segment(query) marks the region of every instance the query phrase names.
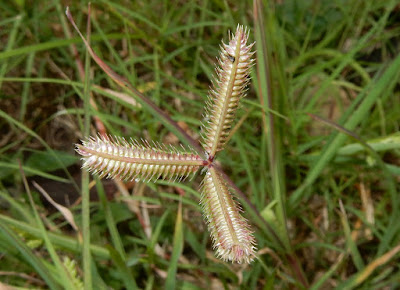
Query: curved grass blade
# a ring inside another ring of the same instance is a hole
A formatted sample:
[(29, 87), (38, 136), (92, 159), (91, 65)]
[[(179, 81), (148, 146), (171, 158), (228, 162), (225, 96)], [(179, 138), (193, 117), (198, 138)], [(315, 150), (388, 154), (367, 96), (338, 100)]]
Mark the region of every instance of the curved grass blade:
[[(59, 276), (58, 277), (59, 281), (65, 289), (74, 289), (74, 288), (70, 274), (64, 266), (53, 244), (49, 238), (47, 231), (43, 223), (35, 206), (29, 186), (25, 175), (20, 164), (20, 169), (23, 182), (26, 191), (28, 196), (29, 202), (32, 208), (34, 215), (35, 221), (40, 230), (47, 251), (53, 262)], [(51, 275), (48, 272), (47, 275)]]
[(176, 287), (177, 272), (179, 259), (183, 251), (184, 236), (183, 232), (182, 203), (182, 195), (179, 204), (175, 225), (173, 243), (173, 249), (168, 269), (167, 277), (165, 286), (165, 289), (175, 289)]

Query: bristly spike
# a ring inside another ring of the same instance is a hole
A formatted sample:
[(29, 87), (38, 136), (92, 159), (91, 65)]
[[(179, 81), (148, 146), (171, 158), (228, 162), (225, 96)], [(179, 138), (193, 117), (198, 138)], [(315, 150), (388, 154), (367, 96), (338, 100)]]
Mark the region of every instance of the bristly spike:
[(182, 147), (186, 151), (181, 151), (171, 146), (170, 151), (162, 150), (161, 146), (155, 144), (153, 147), (148, 141), (144, 140), (140, 142), (131, 139), (129, 143), (122, 138), (107, 136), (98, 136), (95, 138), (91, 137), (76, 146), (76, 151), (83, 156), (84, 163), (82, 167), (93, 173), (102, 177), (106, 176), (110, 178), (118, 177), (127, 180), (139, 179), (143, 181), (150, 181), (155, 180), (160, 177), (164, 179), (175, 179), (193, 174), (201, 167), (203, 167), (203, 159), (193, 151)]
[(247, 220), (240, 215), (241, 209), (230, 194), (229, 189), (219, 173), (215, 169), (214, 167), (210, 167), (207, 172), (202, 184), (202, 190), (201, 203), (205, 217), (208, 223), (208, 227), (213, 241), (213, 245), (216, 250), (216, 255), (225, 261), (229, 261), (237, 263), (249, 263), (255, 258), (256, 242)]
[(209, 93), (209, 100), (206, 106), (206, 119), (211, 121), (203, 122), (204, 133), (203, 146), (210, 156), (214, 156), (219, 151), (223, 150), (238, 107), (240, 99), (245, 96), (246, 89), (244, 90), (248, 83), (249, 75), (253, 62), (251, 49), (254, 44), (247, 44), (249, 30), (238, 24), (235, 34), (229, 34), (230, 39), (228, 44), (222, 43), (220, 56), (218, 61), (219, 65), (216, 69), (217, 80), (212, 82), (212, 87)]
[(162, 179), (170, 182), (183, 181), (188, 177), (192, 178), (200, 168), (205, 177), (202, 183), (201, 203), (217, 255), (223, 260), (235, 263), (249, 263), (255, 258), (256, 242), (247, 220), (241, 215), (242, 209), (232, 196), (229, 188), (221, 174), (216, 168), (215, 159), (217, 153), (224, 149), (235, 118), (240, 99), (244, 97), (247, 91), (250, 80), (250, 70), (254, 63), (252, 47), (255, 43), (247, 44), (250, 30), (238, 24), (235, 32), (228, 31), (229, 42), (220, 44), (220, 53), (215, 71), (216, 78), (212, 81), (204, 114), (203, 129), (201, 133), (205, 159), (198, 155), (193, 148), (177, 147), (153, 141), (141, 140), (98, 134), (76, 145), (76, 150), (82, 157), (83, 163), (82, 168), (101, 177), (113, 178), (118, 177), (122, 179), (148, 182)]

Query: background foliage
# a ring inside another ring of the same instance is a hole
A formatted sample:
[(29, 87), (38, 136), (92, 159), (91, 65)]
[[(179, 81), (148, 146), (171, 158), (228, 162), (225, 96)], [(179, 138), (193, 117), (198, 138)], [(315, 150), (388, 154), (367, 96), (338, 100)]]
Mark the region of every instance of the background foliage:
[[(185, 141), (176, 137), (148, 107), (138, 105), (133, 94), (122, 90), (93, 62), (85, 66), (86, 48), (63, 14), (68, 4), (80, 30), (85, 32), (88, 8), (86, 1), (14, 1), (0, 2), (0, 281), (5, 285), (38, 288), (87, 288), (150, 289), (163, 287), (189, 289), (216, 288), (270, 289), (275, 288), (352, 289), (386, 289), (399, 287), (400, 213), (399, 201), (400, 161), (400, 105), (399, 86), (400, 4), (396, 1), (359, 1), (355, 0), (317, 1), (240, 1), (94, 1), (91, 13), (91, 44), (96, 53), (113, 69), (164, 111), (195, 139), (199, 138), (203, 109), (220, 42), (239, 22), (251, 28), (251, 39), (256, 40), (257, 63), (252, 72), (252, 85), (240, 111), (235, 133), (219, 159), (226, 173), (249, 200), (239, 198), (245, 209), (245, 215), (254, 226), (260, 258), (249, 265), (230, 265), (215, 258), (198, 203), (200, 178), (171, 186), (164, 183), (136, 184), (84, 178), (82, 190), (80, 164), (73, 145), (86, 135), (85, 120), (90, 120), (91, 135), (101, 130), (119, 136), (160, 140), (164, 143), (175, 145)], [(81, 226), (90, 212), (90, 253), (81, 245), (87, 231)]]

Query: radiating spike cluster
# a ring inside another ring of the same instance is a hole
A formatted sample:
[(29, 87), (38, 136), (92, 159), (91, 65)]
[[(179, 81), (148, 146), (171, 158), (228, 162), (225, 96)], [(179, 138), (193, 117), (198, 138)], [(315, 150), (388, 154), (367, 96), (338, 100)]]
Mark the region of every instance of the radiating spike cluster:
[(85, 141), (82, 141), (82, 145), (77, 145), (76, 151), (83, 156), (84, 163), (82, 167), (101, 177), (113, 178), (117, 176), (122, 179), (129, 180), (133, 180), (150, 181), (160, 179), (177, 180), (181, 180), (195, 173), (203, 164), (202, 158), (193, 152), (181, 152), (177, 149), (173, 147), (169, 147), (154, 143), (151, 145), (146, 141), (139, 142), (135, 140), (127, 141), (124, 138), (118, 137), (113, 138), (108, 136), (104, 137), (99, 136), (95, 138), (92, 137)]
[(253, 44), (247, 45), (248, 33), (243, 27), (238, 25), (236, 32), (232, 37), (228, 44), (223, 43), (221, 47), (221, 51), (219, 59), (219, 65), (216, 69), (217, 80), (211, 88), (206, 108), (206, 121), (203, 125), (205, 132), (203, 138), (203, 146), (207, 153), (212, 157), (219, 151), (223, 149), (230, 131), (240, 99), (245, 96), (247, 89), (247, 85), (250, 81), (249, 72), (253, 62), (251, 49)]
[(204, 131), (202, 144), (208, 158), (204, 160), (190, 148), (180, 151), (173, 147), (169, 147), (155, 143), (150, 144), (146, 141), (126, 140), (119, 137), (100, 136), (89, 138), (80, 145), (76, 145), (76, 151), (83, 156), (83, 167), (102, 177), (106, 176), (110, 178), (118, 177), (127, 180), (153, 181), (159, 179), (176, 180), (180, 181), (195, 173), (200, 167), (207, 169), (202, 185), (202, 194), (201, 203), (217, 255), (224, 260), (237, 263), (250, 262), (254, 259), (256, 247), (255, 239), (246, 220), (240, 214), (241, 209), (232, 196), (227, 185), (215, 167), (214, 161), (216, 153), (223, 150), (231, 128), (240, 99), (245, 96), (247, 85), (250, 79), (249, 72), (253, 62), (251, 49), (253, 44), (247, 45), (248, 33), (243, 27), (238, 25), (236, 33), (232, 35), (228, 44), (222, 44), (219, 65), (216, 69), (217, 80), (210, 92), (206, 108), (206, 120), (203, 124)]
[(244, 262), (249, 263), (254, 259), (255, 245), (255, 239), (245, 218), (240, 215), (240, 208), (233, 198), (229, 191), (228, 187), (214, 167), (210, 167), (207, 172), (202, 185), (202, 193), (201, 204), (203, 208), (204, 214), (208, 222), (209, 231), (210, 231), (217, 254), (221, 259), (233, 262), (240, 263)]

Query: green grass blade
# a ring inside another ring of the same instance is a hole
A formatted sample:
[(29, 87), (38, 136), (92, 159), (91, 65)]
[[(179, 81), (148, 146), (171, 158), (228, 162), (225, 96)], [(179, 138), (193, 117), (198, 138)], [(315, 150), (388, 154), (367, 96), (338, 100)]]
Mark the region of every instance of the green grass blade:
[[(29, 94), (30, 84), (31, 83), (27, 82), (23, 84), (23, 89), (21, 97), (21, 108), (19, 116), (19, 120), (22, 121), (24, 120), (27, 109), (28, 100)], [(32, 70), (35, 57), (35, 53), (33, 52), (28, 55), (28, 56), (25, 69), (26, 77), (30, 77), (32, 73)], [(1, 78), (1, 74), (0, 77), (0, 84), (2, 83)]]
[[(126, 10), (125, 7), (112, 1), (108, 1), (102, 0), (103, 3), (109, 6), (110, 10), (114, 12), (116, 11), (126, 13), (131, 17), (128, 18), (132, 19), (132, 20), (133, 24), (135, 21), (133, 21), (134, 20), (145, 23), (147, 26), (157, 31), (161, 30), (159, 26), (144, 16), (131, 10)], [(142, 37), (146, 37), (146, 35), (142, 33)]]
[[(76, 254), (80, 254), (81, 250), (81, 243), (75, 238), (69, 236), (65, 236), (49, 232), (48, 236), (51, 242), (58, 247), (66, 249)], [(9, 225), (16, 228), (21, 231), (25, 232), (37, 238), (42, 238), (42, 233), (40, 229), (38, 229), (36, 225), (34, 226), (6, 216), (1, 214), (0, 215), (0, 221), (5, 224)], [(109, 256), (108, 250), (103, 247), (96, 245), (91, 245), (90, 247), (92, 254), (96, 256), (98, 259), (107, 260), (111, 257)]]
[(114, 261), (122, 271), (123, 278), (125, 285), (128, 289), (137, 289), (137, 286), (132, 274), (131, 269), (128, 268), (126, 264), (126, 253), (124, 249), (122, 241), (117, 229), (116, 224), (112, 212), (105, 195), (104, 188), (101, 182), (97, 178), (96, 187), (102, 208), (103, 208), (108, 229), (115, 248), (116, 252), (111, 251), (111, 257), (116, 259)]
[(19, 216), (19, 220), (24, 220), (27, 222), (33, 223), (34, 225), (34, 218), (33, 216), (28, 209), (28, 207), (24, 204), (19, 203), (18, 201), (14, 199), (10, 193), (2, 190), (0, 190), (0, 197), (9, 203), (11, 208), (12, 208), (16, 211), (18, 216)]
[(56, 277), (61, 283), (65, 289), (69, 289), (74, 290), (74, 286), (72, 282), (72, 278), (67, 270), (62, 263), (57, 253), (53, 244), (49, 238), (45, 227), (40, 217), (33, 200), (28, 183), (24, 175), (23, 180), (26, 191), (28, 195), (29, 201), (34, 214), (36, 224), (39, 228), (47, 250), (57, 270), (58, 277)]
[[(93, 288), (92, 280), (92, 273), (91, 269), (92, 261), (92, 257), (90, 251), (91, 236), (90, 231), (90, 203), (89, 180), (89, 173), (83, 169), (81, 178), (82, 182), (82, 235), (83, 239), (82, 256), (83, 262), (84, 284), (84, 289), (89, 290)], [(83, 95), (84, 107), (84, 133), (87, 137), (90, 132), (90, 123), (91, 119), (90, 110), (90, 67), (91, 59), (87, 50), (85, 55), (84, 78), (84, 91)], [(87, 39), (90, 44), (90, 2), (88, 8), (87, 31)]]
[(125, 289), (133, 290), (138, 289), (138, 288), (132, 274), (132, 270), (127, 266), (125, 257), (120, 255), (115, 249), (109, 246), (108, 248), (110, 253), (111, 258), (113, 261), (118, 271), (120, 276), (122, 276), (122, 280), (124, 281)]
[(102, 184), (98, 178), (97, 177), (96, 187), (102, 208), (105, 214), (105, 217), (108, 229), (110, 233), (113, 244), (118, 253), (122, 256), (120, 257), (125, 257), (126, 255), (122, 242), (119, 235), (111, 209), (106, 198), (104, 188)]
[[(398, 55), (378, 80), (373, 82), (361, 93), (364, 97), (358, 108), (354, 110), (349, 118), (345, 123), (343, 127), (351, 131), (355, 129), (360, 123), (363, 120), (368, 116), (369, 112), (378, 99), (386, 95), (391, 93), (391, 90), (397, 81), (400, 69), (400, 55)], [(291, 207), (295, 206), (303, 196), (304, 190), (314, 182), (319, 177), (323, 170), (332, 159), (336, 153), (343, 145), (347, 138), (345, 134), (341, 133), (337, 134), (335, 132), (332, 142), (327, 143), (317, 162), (312, 166), (303, 183), (292, 195), (289, 200)]]
[(177, 285), (176, 286), (176, 281), (177, 277), (176, 276), (178, 265), (179, 257), (182, 255), (184, 237), (183, 235), (182, 212), (182, 204), (180, 201), (179, 205), (176, 220), (175, 227), (172, 253), (168, 269), (166, 282), (165, 285), (165, 289), (175, 289)]
[[(269, 169), (272, 181), (272, 197), (276, 202), (276, 215), (279, 222), (284, 226), (282, 231), (278, 233), (287, 251), (291, 252), (291, 245), (286, 227), (286, 222), (285, 203), (286, 197), (285, 180), (283, 172), (282, 141), (281, 126), (281, 120), (271, 113), (267, 114), (270, 110), (275, 110), (282, 114), (284, 111), (284, 105), (285, 101), (282, 97), (288, 95), (285, 93), (286, 81), (279, 62), (282, 60), (278, 47), (282, 46), (283, 40), (281, 37), (275, 16), (269, 10), (271, 4), (267, 2), (265, 9), (261, 1), (255, 1), (254, 11), (255, 17), (255, 33), (257, 57), (257, 71), (258, 95), (264, 110), (263, 117), (263, 133), (267, 141), (269, 165)], [(278, 54), (278, 64), (272, 67), (272, 63), (276, 62), (272, 54)], [(271, 36), (266, 39), (265, 35)]]
[[(0, 52), (0, 61), (5, 59), (22, 55), (26, 55), (33, 52), (48, 51), (53, 49), (60, 48), (74, 44), (80, 44), (82, 40), (78, 37), (68, 39), (61, 39), (53, 40), (46, 42), (12, 49), (12, 50)], [(107, 38), (110, 40), (115, 39), (122, 39), (126, 37), (125, 34), (116, 33), (114, 34), (107, 34)], [(103, 38), (99, 35), (93, 35), (91, 39), (94, 41), (98, 41)]]
[[(27, 166), (22, 166), (23, 170), (28, 174), (26, 175), (32, 176), (36, 175), (39, 176), (52, 180), (64, 183), (70, 183), (71, 181), (67, 179), (41, 171)], [(16, 171), (19, 169), (19, 166), (16, 164), (5, 162), (0, 161), (0, 168), (5, 168), (12, 169)]]
[[(20, 27), (23, 17), (23, 15), (18, 15), (15, 19), (13, 27), (10, 34), (8, 38), (8, 41), (4, 51), (5, 52), (13, 51), (13, 47), (15, 44), (16, 39), (18, 31)], [(7, 66), (8, 66), (7, 62), (4, 62), (0, 67), (0, 78), (4, 77), (7, 71)], [(2, 87), (2, 83), (0, 80), (0, 90)]]
[(344, 236), (346, 241), (347, 248), (348, 248), (353, 260), (353, 262), (358, 271), (362, 270), (365, 267), (364, 262), (359, 251), (355, 242), (352, 237), (351, 233), (351, 229), (349, 223), (348, 218), (343, 205), (340, 200), (340, 218), (344, 232)]
[(46, 266), (32, 251), (21, 238), (12, 231), (8, 226), (3, 223), (0, 223), (0, 231), (5, 239), (7, 239), (10, 245), (11, 246), (16, 247), (24, 258), (35, 270), (43, 279), (47, 285), (51, 289), (61, 289), (61, 287), (56, 281), (55, 277), (49, 274), (49, 270)]

